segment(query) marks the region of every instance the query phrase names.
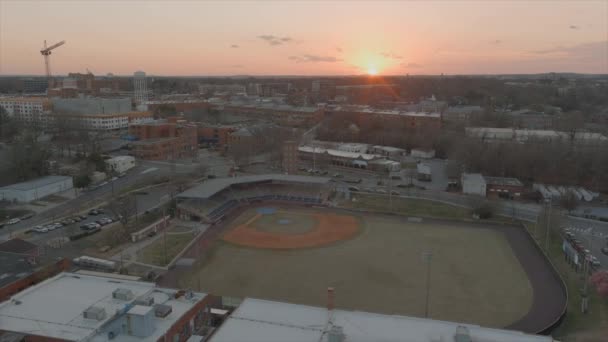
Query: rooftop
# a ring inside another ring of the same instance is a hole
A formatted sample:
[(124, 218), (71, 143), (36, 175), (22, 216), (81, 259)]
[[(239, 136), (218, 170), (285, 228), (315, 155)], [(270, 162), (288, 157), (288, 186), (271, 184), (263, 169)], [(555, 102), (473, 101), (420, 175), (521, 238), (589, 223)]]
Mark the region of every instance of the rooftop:
[(523, 185), (519, 180), (515, 178), (501, 177), (490, 177), (486, 176), (484, 177), (485, 179), (487, 184), (497, 185), (518, 186), (523, 186)]
[(343, 341), (354, 342), (365, 342), (374, 341), (393, 342), (414, 341), (419, 342), (456, 341), (457, 332), (470, 336), (469, 341), (482, 342), (550, 342), (554, 340), (549, 336), (530, 335), (521, 332), (486, 328), (474, 325), (402, 316), (377, 314), (358, 311), (333, 310), (331, 322), (328, 310), (324, 308), (254, 299), (248, 298), (235, 310), (211, 338), (209, 342), (230, 342), (253, 341), (276, 342), (292, 341), (305, 342), (329, 342), (329, 332), (332, 327), (340, 327), (344, 337)]
[[(36, 263), (32, 262), (31, 257), (25, 255), (5, 252), (0, 252), (0, 287), (3, 287), (20, 279), (26, 277), (39, 270), (39, 269), (56, 260), (36, 258)], [(0, 326), (1, 324), (1, 318), (0, 320)]]
[[(108, 323), (124, 319), (130, 310), (140, 311), (134, 303), (135, 298), (142, 296), (153, 296), (155, 304), (163, 304), (172, 306), (172, 312), (164, 318), (153, 317), (155, 329), (149, 337), (137, 337), (118, 332), (113, 340), (118, 342), (145, 341), (155, 342), (181, 317), (207, 295), (200, 293), (194, 293), (192, 298), (188, 299), (183, 296), (174, 299), (176, 290), (158, 288), (152, 283), (124, 280), (70, 273), (62, 273), (14, 296), (11, 300), (0, 303), (0, 330), (72, 341), (88, 340), (96, 342), (107, 341), (109, 330), (116, 325)], [(133, 299), (127, 300), (113, 298), (113, 292), (119, 288), (133, 292)], [(105, 311), (105, 316), (99, 319), (84, 318), (83, 312), (89, 309), (96, 312)]]
[(323, 177), (304, 176), (277, 174), (268, 174), (266, 175), (258, 175), (244, 176), (233, 178), (218, 178), (204, 181), (204, 182), (177, 195), (180, 198), (192, 198), (207, 199), (226, 188), (234, 184), (238, 184), (269, 181), (277, 181), (314, 184), (327, 184), (331, 178)]
[(462, 182), (470, 182), (481, 183), (485, 183), (485, 179), (482, 174), (476, 173), (463, 173), (462, 176)]
[(344, 106), (334, 106), (331, 108), (335, 111), (366, 113), (377, 115), (389, 115), (406, 116), (425, 117), (440, 118), (441, 114), (437, 112), (423, 112), (409, 111), (395, 110), (379, 109), (373, 108), (369, 106), (359, 105), (346, 105)]
[(3, 252), (19, 254), (26, 254), (39, 247), (35, 244), (18, 238), (14, 238), (0, 243), (0, 252)]
[(0, 187), (0, 190), (11, 190), (26, 191), (36, 189), (48, 185), (61, 182), (72, 179), (72, 177), (66, 176), (47, 176), (39, 178), (30, 181), (18, 183), (13, 184), (2, 187)]

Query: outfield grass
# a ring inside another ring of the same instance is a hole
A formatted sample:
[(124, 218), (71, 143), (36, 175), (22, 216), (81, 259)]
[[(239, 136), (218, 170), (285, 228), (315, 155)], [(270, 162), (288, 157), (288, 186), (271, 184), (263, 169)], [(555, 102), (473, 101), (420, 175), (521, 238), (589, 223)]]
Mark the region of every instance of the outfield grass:
[(350, 201), (344, 204), (344, 206), (359, 209), (382, 212), (393, 212), (405, 215), (442, 218), (451, 219), (460, 219), (471, 218), (471, 213), (470, 209), (428, 200), (393, 197), (390, 200), (388, 196), (371, 195), (358, 194), (353, 195), (354, 201)]
[(149, 264), (161, 266), (165, 266), (177, 255), (178, 255), (195, 236), (194, 232), (189, 233), (169, 234), (165, 236), (160, 236), (157, 240), (140, 250), (137, 254), (138, 261)]
[[(563, 256), (561, 239), (556, 231), (552, 231), (549, 236), (548, 255), (556, 269), (560, 274), (566, 285), (568, 290), (568, 311), (561, 325), (551, 334), (556, 338), (563, 342), (573, 342), (581, 340), (586, 341), (599, 341), (602, 339), (594, 339), (593, 335), (597, 333), (597, 337), (605, 333), (608, 328), (608, 301), (597, 296), (592, 286), (589, 287), (590, 291), (589, 309), (587, 314), (581, 313), (581, 290), (584, 284), (584, 278), (582, 273), (577, 273), (565, 260)], [(544, 249), (546, 245), (546, 231), (544, 225), (526, 224), (526, 226), (530, 232)], [(589, 340), (581, 339), (583, 335)]]
[[(504, 327), (524, 316), (532, 305), (532, 289), (527, 277), (503, 233), (498, 230), (436, 223), (412, 223), (400, 217), (355, 214), (362, 225), (362, 231), (356, 238), (326, 247), (283, 251), (242, 247), (218, 241), (207, 258), (199, 263), (178, 282), (181, 287), (200, 288), (219, 295), (262, 298), (318, 306), (326, 305), (326, 287), (336, 287), (336, 306), (344, 309), (424, 317), (425, 308), (427, 263), (423, 257), (424, 252), (432, 251), (429, 312), (431, 318), (479, 324), (494, 327)], [(244, 220), (240, 216), (236, 221)]]

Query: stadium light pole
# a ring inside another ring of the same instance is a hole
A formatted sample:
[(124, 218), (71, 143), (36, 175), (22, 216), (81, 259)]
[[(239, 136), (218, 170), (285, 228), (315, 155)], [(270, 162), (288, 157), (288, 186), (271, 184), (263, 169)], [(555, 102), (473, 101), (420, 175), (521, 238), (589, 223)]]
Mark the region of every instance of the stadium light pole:
[(423, 253), (423, 258), (426, 262), (427, 264), (426, 277), (426, 289), (425, 310), (425, 318), (429, 318), (429, 310), (430, 288), (430, 283), (431, 267), (431, 263), (433, 255), (431, 251), (427, 251)]
[(549, 253), (549, 247), (550, 229), (551, 213), (552, 205), (552, 201), (553, 200), (549, 199), (548, 206), (548, 212), (547, 216), (546, 229), (545, 246), (545, 250), (548, 255)]

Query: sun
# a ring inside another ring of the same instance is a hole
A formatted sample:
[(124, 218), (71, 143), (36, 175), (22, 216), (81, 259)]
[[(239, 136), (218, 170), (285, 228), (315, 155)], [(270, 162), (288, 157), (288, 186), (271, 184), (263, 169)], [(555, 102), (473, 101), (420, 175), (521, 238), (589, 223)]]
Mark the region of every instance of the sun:
[(367, 71), (368, 75), (373, 76), (377, 75), (378, 73), (377, 69), (374, 67), (369, 67)]

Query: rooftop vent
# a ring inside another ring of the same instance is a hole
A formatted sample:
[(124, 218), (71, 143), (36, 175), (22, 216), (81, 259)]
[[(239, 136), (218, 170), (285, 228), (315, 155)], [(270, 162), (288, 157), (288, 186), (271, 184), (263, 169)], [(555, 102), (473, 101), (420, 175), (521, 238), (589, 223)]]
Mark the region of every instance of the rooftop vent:
[(104, 308), (100, 307), (93, 306), (86, 309), (83, 313), (83, 317), (86, 319), (91, 319), (100, 321), (106, 318), (106, 312)]
[(329, 331), (328, 332), (328, 342), (344, 342), (345, 340), (345, 334), (343, 333), (343, 329), (341, 326), (333, 325)]
[(454, 342), (472, 342), (472, 340), (470, 336), (468, 328), (464, 326), (458, 326), (456, 330), (456, 332), (454, 336)]
[(112, 292), (112, 298), (127, 301), (131, 300), (135, 297), (134, 296), (133, 292), (129, 289), (122, 288), (118, 288)]
[(148, 306), (152, 306), (154, 303), (154, 297), (150, 295), (145, 295), (137, 298), (134, 303), (136, 305)]
[(168, 316), (172, 311), (172, 307), (170, 305), (160, 304), (155, 304), (154, 306), (155, 316), (163, 318)]

